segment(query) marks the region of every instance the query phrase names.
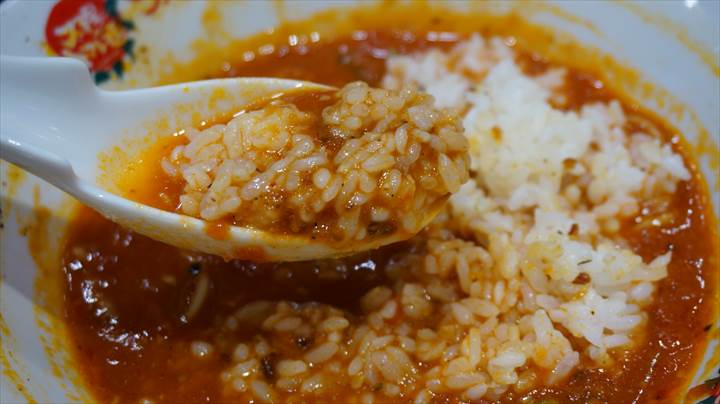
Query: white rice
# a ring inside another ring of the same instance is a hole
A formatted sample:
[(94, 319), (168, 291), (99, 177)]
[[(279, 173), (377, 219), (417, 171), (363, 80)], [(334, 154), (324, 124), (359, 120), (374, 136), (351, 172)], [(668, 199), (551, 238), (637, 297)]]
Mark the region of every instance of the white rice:
[[(563, 70), (553, 70), (538, 78), (524, 75), (513, 60), (513, 50), (496, 41), (475, 36), (445, 52), (430, 50), (416, 55), (392, 57), (388, 62), (387, 87), (417, 83), (433, 94), (440, 104), (465, 111), (464, 123), (469, 141), (474, 175), (450, 200), (449, 206), (415, 242), (422, 248), (399, 255), (386, 270), (392, 284), (371, 289), (360, 301), (361, 317), (325, 305), (276, 303), (265, 316), (279, 322), (287, 318), (300, 318), (312, 335), (313, 345), (300, 357), (282, 359), (312, 364), (312, 375), (302, 381), (302, 391), (320, 395), (329, 387), (323, 380), (358, 392), (358, 400), (372, 401), (376, 395), (391, 399), (400, 395), (417, 403), (431, 402), (435, 394), (453, 394), (465, 400), (496, 399), (509, 390), (521, 392), (561, 382), (581, 363), (608, 367), (637, 341), (647, 324), (646, 308), (652, 301), (657, 282), (666, 277), (671, 251), (644, 262), (618, 233), (620, 220), (637, 213), (641, 203), (650, 198), (664, 198), (674, 191), (677, 182), (691, 177), (682, 160), (667, 144), (649, 134), (625, 132), (626, 115), (618, 102), (587, 104), (578, 111), (561, 111), (549, 103), (564, 80)], [(241, 347), (236, 361), (247, 360)], [(266, 328), (273, 337), (282, 333), (276, 329)], [(249, 381), (260, 377), (250, 373)]]
[(459, 117), (454, 113), (433, 108), (433, 98), (407, 87), (394, 91), (369, 88), (366, 83), (356, 82), (347, 85), (335, 94), (322, 95), (320, 101), (328, 105), (320, 114), (301, 111), (292, 102), (280, 97), (256, 109), (239, 114), (224, 125), (216, 125), (200, 131), (190, 128), (186, 135), (189, 143), (176, 147), (162, 162), (162, 168), (170, 176), (182, 178), (184, 186), (179, 209), (186, 214), (208, 220), (230, 218), (239, 224), (284, 233), (307, 233), (333, 241), (351, 241), (398, 231), (416, 233), (424, 222), (426, 212), (441, 203), (467, 180), (469, 163), (467, 140), (463, 137)]

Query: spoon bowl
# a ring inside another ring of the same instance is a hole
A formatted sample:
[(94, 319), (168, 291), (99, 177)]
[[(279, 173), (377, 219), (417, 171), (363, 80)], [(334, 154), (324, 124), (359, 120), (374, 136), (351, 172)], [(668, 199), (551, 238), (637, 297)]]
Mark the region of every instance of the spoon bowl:
[[(110, 191), (99, 182), (100, 172), (98, 156), (125, 140), (146, 136), (150, 127), (162, 127), (166, 134), (191, 126), (196, 116), (210, 117), (234, 112), (255, 101), (290, 91), (327, 91), (333, 88), (309, 82), (269, 78), (239, 78), (211, 80), (128, 91), (104, 91), (95, 86), (84, 62), (68, 58), (34, 58), (1, 56), (0, 64), (0, 158), (17, 165), (68, 193), (114, 222), (146, 236), (181, 248), (218, 255), (228, 259), (236, 258), (258, 261), (295, 261), (337, 257), (375, 248), (405, 239), (408, 234), (391, 234), (386, 237), (336, 245), (301, 235), (278, 234), (237, 226), (229, 226), (220, 237), (209, 229), (207, 221), (144, 205), (124, 198)], [(422, 226), (426, 225), (443, 206), (440, 201), (426, 213)]]

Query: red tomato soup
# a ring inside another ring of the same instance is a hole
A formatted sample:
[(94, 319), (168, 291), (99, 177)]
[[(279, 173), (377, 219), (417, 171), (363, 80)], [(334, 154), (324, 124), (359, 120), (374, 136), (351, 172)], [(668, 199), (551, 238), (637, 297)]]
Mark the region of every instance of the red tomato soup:
[[(396, 89), (406, 85), (434, 96), (436, 106), (461, 116), (470, 156), (470, 179), (452, 196), (434, 222), (408, 241), (341, 259), (291, 263), (257, 263), (188, 252), (135, 234), (82, 207), (69, 228), (63, 255), (65, 316), (77, 365), (95, 399), (102, 402), (336, 402), (340, 403), (569, 402), (673, 402), (687, 382), (710, 335), (717, 275), (716, 236), (706, 188), (690, 153), (677, 131), (621, 94), (594, 72), (555, 62), (523, 44), (521, 24), (510, 41), (511, 26), (497, 32), (482, 26), (452, 30), (452, 18), (437, 16), (437, 29), (419, 23), (417, 27), (365, 26), (360, 19), (346, 34), (311, 41), (299, 34), (290, 45), (273, 36), (254, 38), (232, 50), (239, 55), (264, 41), (274, 50), (230, 63), (211, 77), (260, 76), (299, 79), (337, 86), (363, 80), (371, 86)], [(146, 158), (148, 167), (125, 188), (135, 199), (169, 210), (176, 210), (182, 185), (160, 169), (160, 158)], [(176, 139), (154, 149), (155, 156), (167, 155), (180, 142)]]

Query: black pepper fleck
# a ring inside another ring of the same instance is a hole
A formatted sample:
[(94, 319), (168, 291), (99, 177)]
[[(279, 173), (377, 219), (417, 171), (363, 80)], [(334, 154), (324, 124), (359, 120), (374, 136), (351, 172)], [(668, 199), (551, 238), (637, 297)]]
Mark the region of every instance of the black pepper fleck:
[(277, 354), (271, 353), (261, 358), (261, 368), (264, 375), (266, 379), (270, 380), (274, 380), (275, 376), (275, 366), (277, 359)]
[(191, 263), (188, 269), (188, 273), (194, 277), (200, 274), (201, 270), (201, 266), (199, 262), (194, 262), (192, 263)]
[(295, 338), (295, 343), (298, 347), (302, 349), (306, 349), (308, 347), (312, 344), (312, 338), (310, 337), (306, 337), (300, 336)]

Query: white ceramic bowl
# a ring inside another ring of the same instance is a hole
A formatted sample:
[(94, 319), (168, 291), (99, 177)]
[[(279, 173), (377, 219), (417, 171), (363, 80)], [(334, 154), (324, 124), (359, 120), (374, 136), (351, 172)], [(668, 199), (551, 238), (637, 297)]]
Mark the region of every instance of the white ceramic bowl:
[[(658, 104), (656, 94), (631, 94), (680, 128), (691, 144), (717, 155), (720, 135), (720, 68), (718, 64), (720, 48), (720, 1), (685, 0), (668, 2), (639, 2), (627, 3), (584, 1), (548, 1), (550, 7), (527, 7), (527, 3), (487, 3), (483, 6), (498, 12), (517, 10), (533, 21), (570, 34), (582, 42), (598, 48), (640, 72), (643, 78), (658, 87), (665, 102)], [(48, 273), (59, 270), (57, 248), (73, 202), (59, 191), (39, 180), (3, 163), (0, 167), (2, 171), (2, 228), (0, 232), (0, 298), (1, 368), (0, 403), (34, 400), (44, 402), (86, 401), (91, 399), (84, 390), (64, 348), (64, 326), (57, 319), (60, 308), (50, 304), (56, 300), (42, 284)], [(149, 0), (133, 3), (120, 0), (116, 9), (123, 20), (133, 21), (135, 28), (109, 50), (102, 51), (90, 62), (98, 73), (95, 77), (109, 87), (151, 85), (166, 55), (171, 54), (177, 61), (193, 58), (192, 41), (217, 34), (206, 30), (201, 22), (208, 6), (204, 1)], [(32, 1), (8, 0), (0, 5), (0, 54), (43, 56), (73, 44), (63, 43), (56, 37), (62, 24), (84, 6), (86, 12), (106, 13), (111, 0), (62, 0)], [(224, 25), (224, 34), (241, 37), (270, 28), (289, 16), (299, 20), (325, 8), (354, 6), (354, 1), (312, 1), (264, 2), (224, 1), (210, 7), (222, 7), (221, 20), (234, 23)], [(106, 79), (115, 62), (127, 58), (132, 46), (127, 39), (145, 47), (148, 69), (127, 69), (124, 80)], [(714, 211), (718, 210), (720, 177), (705, 155), (700, 161), (713, 195)], [(714, 339), (705, 353), (705, 361), (717, 352), (718, 336), (716, 331)], [(443, 7), (468, 8), (467, 3), (443, 1)], [(699, 369), (693, 382), (702, 381), (704, 376)], [(711, 136), (700, 136), (702, 126)], [(677, 104), (687, 106), (678, 114)], [(106, 23), (100, 17), (96, 29)]]

